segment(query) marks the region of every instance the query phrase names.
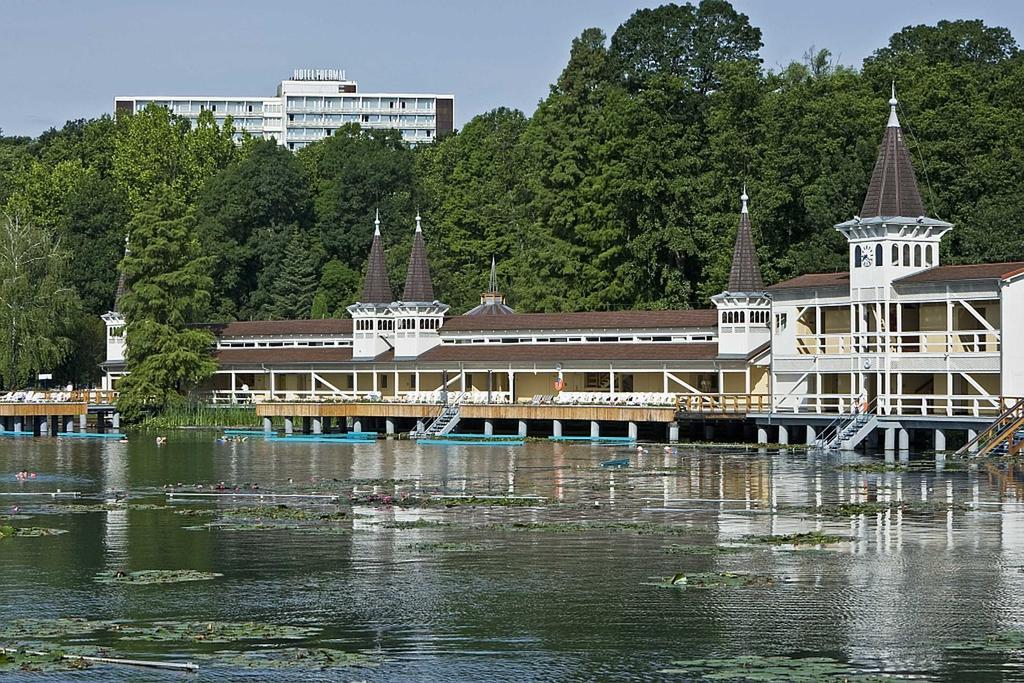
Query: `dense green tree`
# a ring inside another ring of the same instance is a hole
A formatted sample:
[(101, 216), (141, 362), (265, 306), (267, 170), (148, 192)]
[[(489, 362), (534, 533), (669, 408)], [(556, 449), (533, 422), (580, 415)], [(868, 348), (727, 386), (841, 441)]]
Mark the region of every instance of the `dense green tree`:
[(312, 201), (305, 173), (296, 156), (273, 141), (255, 141), (246, 145), (246, 153), (240, 161), (210, 178), (198, 198), (199, 230), (205, 253), (213, 257), (215, 271), (219, 274), (214, 284), (212, 308), (217, 319), (230, 319), (246, 313), (246, 304), (258, 286), (259, 253), (257, 231), (293, 224), (305, 227), (312, 223)]
[(265, 308), (261, 311), (265, 317), (273, 319), (305, 319), (310, 317), (313, 300), (318, 288), (318, 277), (322, 255), (314, 239), (306, 232), (300, 229), (289, 230), (287, 245), (283, 257), (279, 262), (276, 274), (269, 287), (269, 299)]
[(610, 46), (612, 71), (633, 90), (644, 88), (659, 77), (671, 76), (679, 78), (690, 88), (703, 95), (719, 87), (721, 81), (719, 72), (727, 64), (738, 61), (760, 62), (758, 52), (762, 46), (760, 29), (750, 25), (748, 17), (738, 12), (725, 0), (703, 0), (696, 6), (688, 3), (683, 5), (669, 4), (654, 8), (637, 10), (614, 34)]
[(128, 421), (136, 421), (148, 413), (163, 409), (182, 398), (188, 391), (215, 371), (217, 365), (210, 354), (214, 338), (207, 330), (189, 326), (203, 320), (207, 314), (212, 284), (209, 258), (204, 256), (196, 232), (195, 220), (185, 205), (168, 191), (136, 215), (128, 225), (132, 249), (120, 264), (129, 289), (120, 305), (126, 319), (126, 363), (129, 374), (119, 382), (118, 408)]
[(413, 199), (414, 177), (414, 151), (402, 141), (398, 130), (360, 130), (358, 125), (350, 124), (341, 128), (330, 137), (299, 152), (299, 157), (306, 167), (312, 182), (317, 229), (320, 243), (328, 257), (338, 259), (361, 271), (372, 237), (375, 211), (379, 210), (384, 227), (384, 239), (387, 244), (406, 244), (408, 236), (393, 227), (410, 223), (416, 209)]
[[(315, 312), (310, 316), (316, 318), (332, 317), (337, 318), (346, 317), (346, 307), (355, 302), (361, 290), (362, 282), (362, 273), (350, 267), (338, 259), (333, 259), (324, 265), (322, 270), (318, 288), (314, 303)], [(320, 303), (316, 305), (317, 298)]]
[(70, 351), (70, 344), (62, 329), (63, 322), (75, 312), (76, 304), (74, 293), (65, 278), (68, 254), (51, 229), (22, 222), (18, 215), (0, 214), (0, 386), (13, 389), (30, 384), (38, 372), (52, 372)]

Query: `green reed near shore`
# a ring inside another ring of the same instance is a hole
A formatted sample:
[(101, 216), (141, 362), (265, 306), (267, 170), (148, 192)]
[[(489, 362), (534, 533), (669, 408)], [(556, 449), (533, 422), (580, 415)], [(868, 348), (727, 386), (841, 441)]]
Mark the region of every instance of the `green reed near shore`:
[(218, 427), (258, 427), (262, 425), (262, 419), (257, 416), (254, 407), (237, 405), (219, 406), (201, 403), (188, 403), (190, 404), (174, 405), (159, 413), (145, 419), (138, 426), (142, 428)]

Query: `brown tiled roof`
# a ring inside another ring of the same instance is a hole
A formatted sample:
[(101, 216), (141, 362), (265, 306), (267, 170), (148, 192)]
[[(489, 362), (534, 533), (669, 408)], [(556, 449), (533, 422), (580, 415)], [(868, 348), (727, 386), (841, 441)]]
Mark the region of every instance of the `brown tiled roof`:
[(378, 230), (374, 235), (369, 255), (363, 290), (357, 303), (370, 304), (388, 304), (394, 300), (390, 283), (388, 278), (381, 238)]
[[(764, 290), (764, 285), (760, 270), (758, 256), (755, 248), (750, 220), (744, 204), (744, 210), (741, 215), (737, 233), (727, 291), (735, 293), (756, 292)], [(744, 201), (747, 199), (744, 193)]]
[(283, 348), (223, 349), (217, 350), (215, 356), (219, 364), (226, 365), (240, 365), (270, 363), (322, 363), (345, 362), (352, 360), (352, 347), (286, 347)]
[(890, 125), (886, 128), (861, 212), (861, 218), (889, 216), (915, 217), (926, 215), (910, 156), (905, 144), (901, 130), (893, 115)]
[(407, 274), (402, 300), (404, 302), (434, 302), (434, 293), (430, 274), (425, 244), (421, 231), (417, 225), (408, 265)]
[(204, 325), (220, 338), (252, 337), (294, 335), (298, 336), (317, 335), (350, 335), (353, 327), (351, 319), (317, 319), (315, 320), (275, 320), (253, 321), (238, 321), (219, 324)]
[(947, 282), (973, 280), (1000, 280), (1016, 274), (1024, 269), (1024, 261), (1012, 262), (937, 266), (903, 278), (896, 280), (894, 284), (906, 284), (936, 282)]
[(518, 313), (506, 315), (476, 316), (459, 316), (446, 319), (441, 331), (472, 331), (525, 330), (564, 330), (642, 328), (708, 328), (717, 326), (718, 315), (716, 309), (696, 309), (692, 310), (680, 310), (597, 312), (553, 313)]
[(775, 291), (834, 287), (848, 289), (849, 285), (849, 272), (839, 272), (835, 273), (816, 273), (806, 274), (768, 286), (767, 291)]
[(417, 358), (420, 362), (435, 361), (459, 362), (464, 361), (498, 362), (535, 361), (605, 361), (626, 360), (649, 361), (710, 360), (718, 356), (718, 343), (698, 343), (680, 344), (658, 343), (591, 343), (587, 344), (494, 344), (466, 345), (446, 344), (433, 348)]

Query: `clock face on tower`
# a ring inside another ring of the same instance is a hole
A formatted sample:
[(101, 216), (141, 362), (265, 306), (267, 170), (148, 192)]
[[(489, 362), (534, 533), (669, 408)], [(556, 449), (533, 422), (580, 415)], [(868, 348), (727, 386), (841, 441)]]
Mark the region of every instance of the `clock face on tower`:
[(869, 267), (873, 264), (873, 259), (870, 251), (865, 251), (862, 256), (861, 261), (861, 265), (864, 267)]

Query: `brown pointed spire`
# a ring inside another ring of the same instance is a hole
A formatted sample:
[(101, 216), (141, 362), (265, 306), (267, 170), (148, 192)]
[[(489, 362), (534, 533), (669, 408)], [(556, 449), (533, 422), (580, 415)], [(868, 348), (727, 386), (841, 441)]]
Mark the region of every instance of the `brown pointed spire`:
[(413, 245), (408, 265), (407, 274), (403, 296), (403, 301), (410, 302), (434, 302), (434, 294), (429, 269), (426, 249), (422, 233), (420, 216), (417, 212), (416, 221), (416, 227)]
[(381, 238), (379, 212), (375, 216), (375, 231), (369, 255), (363, 290), (359, 302), (363, 304), (387, 304), (393, 302), (393, 295), (387, 272)]
[[(124, 272), (119, 267), (119, 274), (114, 303), (113, 308), (113, 312), (120, 313), (120, 308), (123, 298), (127, 291), (126, 278)], [(129, 237), (125, 236), (125, 246), (124, 257), (130, 256)]]
[(748, 199), (745, 186), (741, 199), (742, 204), (740, 221), (738, 226), (728, 286), (728, 291), (735, 293), (758, 292), (764, 290), (764, 285), (760, 270), (758, 258), (754, 243), (747, 205)]
[(896, 111), (897, 102), (894, 87), (890, 101), (890, 114), (876, 163), (871, 178), (861, 213), (861, 218), (882, 217), (918, 217), (924, 215), (925, 211), (909, 153), (905, 144)]

